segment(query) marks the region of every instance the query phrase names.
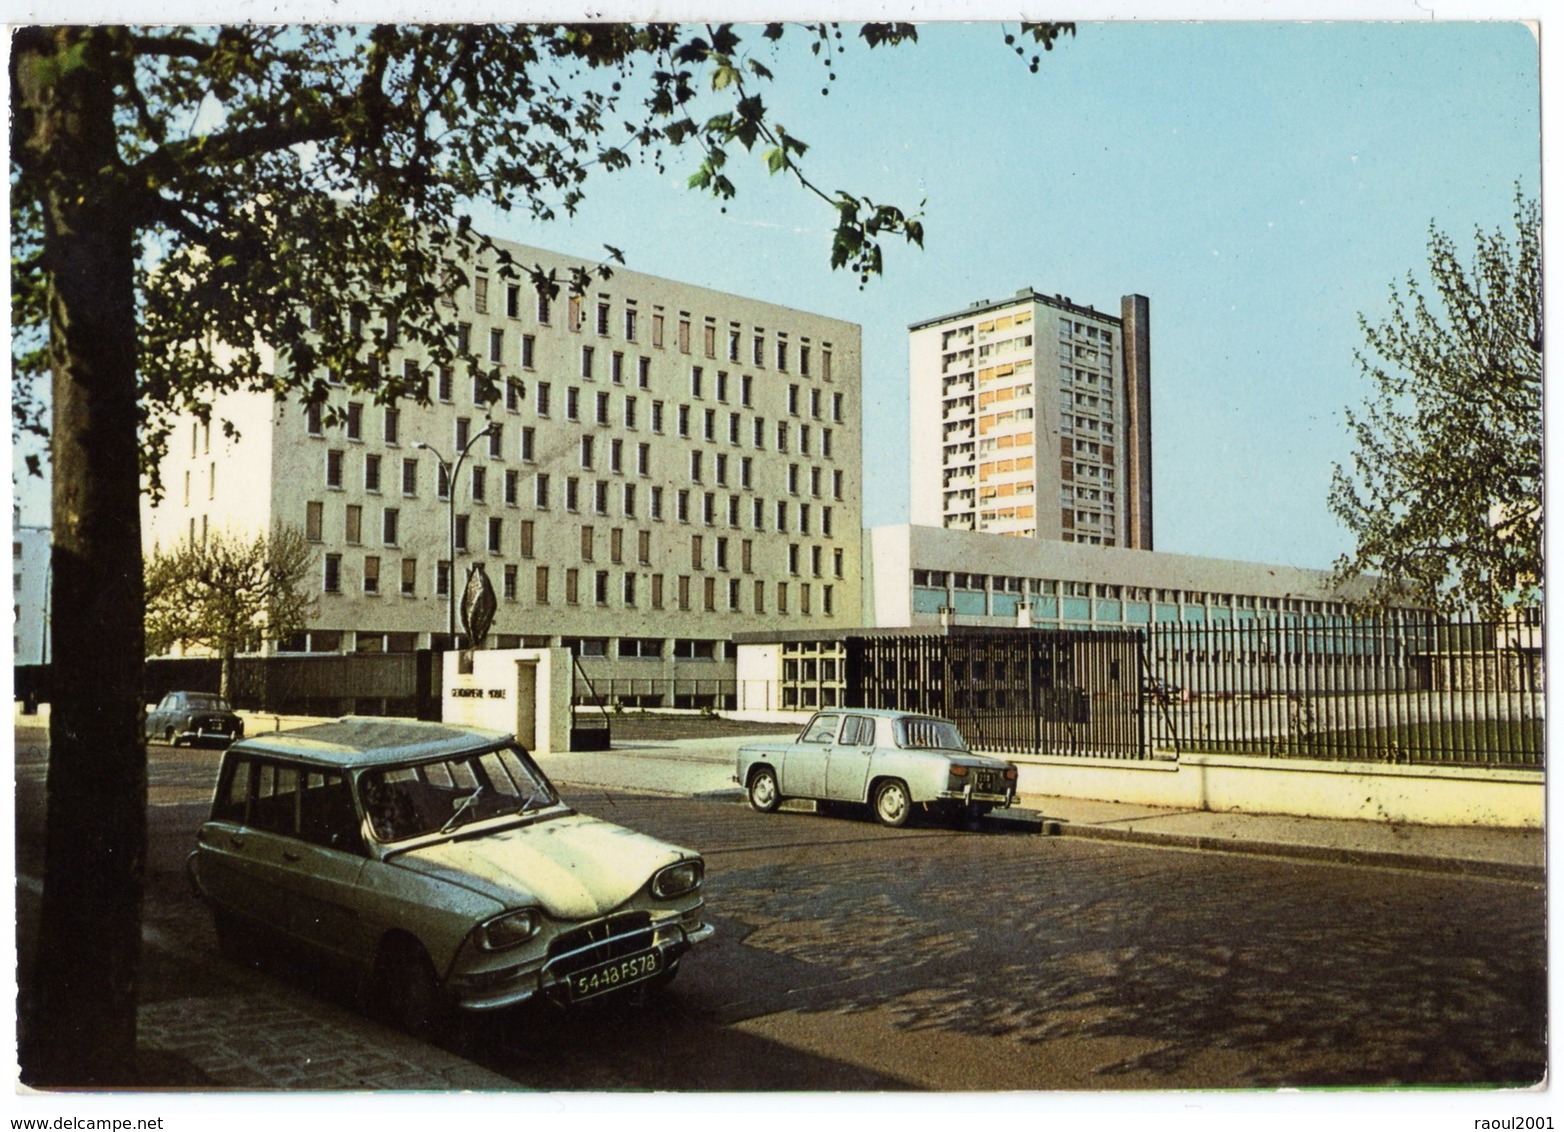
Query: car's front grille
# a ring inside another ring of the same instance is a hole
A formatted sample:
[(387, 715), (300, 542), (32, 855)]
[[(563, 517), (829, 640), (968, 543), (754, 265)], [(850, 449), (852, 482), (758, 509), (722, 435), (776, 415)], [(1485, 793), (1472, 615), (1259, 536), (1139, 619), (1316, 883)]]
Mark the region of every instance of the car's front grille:
[(566, 972), (612, 960), (644, 950), (649, 946), (650, 937), (647, 933), (652, 919), (647, 911), (621, 913), (600, 919), (562, 933), (550, 943), (548, 954), (551, 960), (560, 956), (559, 969)]

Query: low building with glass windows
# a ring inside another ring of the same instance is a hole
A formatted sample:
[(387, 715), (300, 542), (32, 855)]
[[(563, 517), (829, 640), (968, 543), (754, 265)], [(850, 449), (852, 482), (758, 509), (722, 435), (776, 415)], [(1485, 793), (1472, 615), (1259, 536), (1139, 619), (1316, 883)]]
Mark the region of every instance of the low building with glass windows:
[[(848, 679), (845, 641), (855, 637), (1028, 629), (1074, 632), (1168, 634), (1182, 629), (1191, 648), (1202, 648), (1202, 630), (1270, 626), (1290, 633), (1300, 651), (1328, 649), (1366, 657), (1381, 648), (1381, 626), (1405, 627), (1411, 646), (1428, 647), (1425, 613), (1415, 609), (1392, 609), (1365, 623), (1353, 606), (1368, 593), (1369, 578), (1338, 586), (1331, 572), (927, 526), (900, 525), (864, 531), (864, 624), (826, 634), (782, 631), (743, 634), (738, 639), (739, 708), (749, 712), (799, 712), (844, 705)], [(1125, 670), (1112, 677), (1128, 690), (1137, 681)], [(1366, 626), (1356, 638), (1349, 630), (1355, 625)]]

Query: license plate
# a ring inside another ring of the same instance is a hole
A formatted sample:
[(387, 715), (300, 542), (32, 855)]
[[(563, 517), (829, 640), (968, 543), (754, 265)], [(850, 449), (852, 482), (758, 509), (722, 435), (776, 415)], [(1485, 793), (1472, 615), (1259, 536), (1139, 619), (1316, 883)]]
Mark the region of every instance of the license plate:
[(661, 955), (655, 951), (647, 951), (592, 967), (571, 975), (569, 979), (572, 998), (578, 1000), (615, 990), (652, 977), (662, 970)]

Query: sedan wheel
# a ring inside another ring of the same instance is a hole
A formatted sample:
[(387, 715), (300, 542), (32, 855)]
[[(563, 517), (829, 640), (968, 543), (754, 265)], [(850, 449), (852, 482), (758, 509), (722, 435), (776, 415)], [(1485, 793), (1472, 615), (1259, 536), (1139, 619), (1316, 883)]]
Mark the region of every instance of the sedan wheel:
[(748, 788), (748, 800), (757, 812), (768, 813), (774, 812), (780, 805), (781, 797), (774, 771), (766, 767), (761, 767), (751, 775)]
[(873, 805), (875, 815), (878, 821), (887, 827), (898, 828), (906, 824), (911, 812), (912, 806), (909, 793), (905, 783), (897, 779), (889, 779), (879, 784), (874, 794)]
[(450, 1017), (449, 1002), (440, 987), (431, 962), (421, 946), (409, 939), (387, 941), (383, 947), (376, 966), (376, 999), (387, 1020), (413, 1035), (426, 1038), (438, 1036)]

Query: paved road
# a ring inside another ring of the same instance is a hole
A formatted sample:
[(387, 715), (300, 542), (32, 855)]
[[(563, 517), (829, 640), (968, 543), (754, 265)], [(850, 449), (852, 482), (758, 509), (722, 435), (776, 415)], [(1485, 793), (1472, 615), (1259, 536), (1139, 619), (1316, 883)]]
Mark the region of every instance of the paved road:
[[(708, 898), (720, 935), (694, 955), (665, 997), (565, 1016), (541, 1009), (472, 1023), (452, 1043), (454, 1052), (525, 1088), (693, 1090), (1105, 1089), (1530, 1083), (1545, 1071), (1545, 916), (1540, 886), (931, 827), (892, 831), (851, 816), (757, 815), (735, 803), (577, 790), (571, 799), (583, 810), (704, 850), (709, 862)], [(154, 1002), (194, 993), (223, 994), (237, 976), (313, 1002), (350, 1032), (358, 1023), (351, 1001), (297, 969), (239, 972), (217, 956), (205, 914), (186, 892), (179, 867), (210, 788), (197, 781), (217, 761), (210, 753), (154, 751), (147, 922), (173, 949), (149, 948), (148, 991)], [(19, 871), (34, 869), (38, 763), (19, 760)]]

